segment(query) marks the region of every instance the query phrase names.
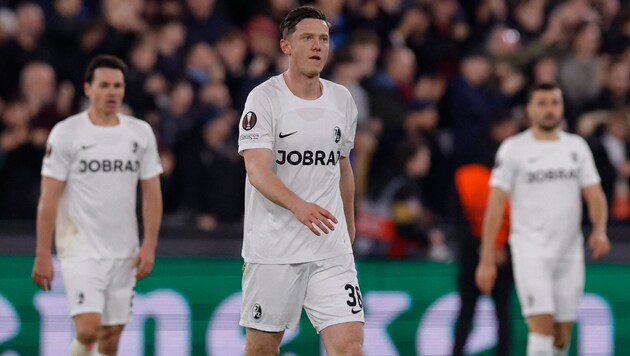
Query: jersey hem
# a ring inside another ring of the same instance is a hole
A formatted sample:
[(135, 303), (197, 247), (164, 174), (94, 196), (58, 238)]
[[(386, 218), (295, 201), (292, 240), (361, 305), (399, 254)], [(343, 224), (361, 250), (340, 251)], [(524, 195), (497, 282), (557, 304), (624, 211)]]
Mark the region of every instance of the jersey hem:
[(353, 251), (349, 251), (349, 252), (327, 255), (319, 257), (315, 257), (306, 259), (262, 259), (250, 258), (243, 256), (244, 262), (248, 263), (261, 264), (275, 265), (288, 264), (293, 264), (306, 263), (325, 260), (349, 254), (353, 254)]

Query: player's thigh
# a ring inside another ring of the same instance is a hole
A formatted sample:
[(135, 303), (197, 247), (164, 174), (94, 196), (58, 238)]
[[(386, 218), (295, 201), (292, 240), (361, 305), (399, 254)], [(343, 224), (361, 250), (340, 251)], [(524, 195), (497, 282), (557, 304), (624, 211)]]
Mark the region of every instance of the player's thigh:
[(557, 262), (556, 273), (554, 280), (554, 297), (556, 306), (555, 316), (555, 320), (559, 322), (568, 322), (576, 320), (579, 306), (583, 294), (585, 282), (585, 272), (584, 261), (580, 258), (574, 259), (565, 259)]
[(551, 261), (547, 259), (537, 258), (519, 258), (513, 257), (513, 264), (514, 280), (523, 316), (527, 317), (532, 315), (549, 314), (553, 315), (555, 310), (552, 274), (553, 274), (553, 266)]
[(135, 284), (136, 282), (133, 266), (132, 265), (133, 259), (114, 259), (104, 262), (106, 269), (106, 277), (108, 281), (108, 285), (105, 291), (105, 304), (102, 315), (102, 325), (109, 326), (124, 325), (131, 319)]
[(102, 314), (105, 303), (105, 291), (107, 286), (107, 282), (103, 275), (104, 275), (103, 267), (99, 260), (93, 259), (61, 259), (61, 272), (64, 284), (64, 288), (68, 302), (71, 316), (88, 313), (95, 313)]
[(251, 328), (247, 328), (246, 333), (246, 343), (245, 356), (254, 356), (277, 355), (279, 351), (279, 347), (285, 331), (275, 332), (269, 332)]
[(288, 328), (296, 329), (299, 323), (308, 279), (308, 264), (295, 264), (275, 265), (246, 263), (243, 270), (241, 315), (239, 324), (245, 327), (268, 332), (280, 332)]
[(363, 300), (357, 277), (353, 254), (347, 254), (324, 260), (311, 262), (311, 269), (304, 307), (307, 314), (316, 331), (320, 332), (331, 325), (353, 322), (364, 322)]
[(320, 333), (322, 340), (329, 355), (361, 355), (364, 338), (364, 324), (361, 322), (348, 322), (331, 325), (323, 329)]

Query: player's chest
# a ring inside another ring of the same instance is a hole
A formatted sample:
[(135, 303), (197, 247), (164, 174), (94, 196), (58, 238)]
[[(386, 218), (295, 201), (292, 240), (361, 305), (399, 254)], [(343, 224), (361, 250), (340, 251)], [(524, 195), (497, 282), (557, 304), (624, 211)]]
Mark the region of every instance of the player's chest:
[(283, 114), (276, 121), (273, 129), (274, 139), (274, 145), (276, 149), (338, 149), (342, 145), (344, 138), (348, 135), (346, 117), (338, 111), (320, 108), (312, 109), (294, 110)]
[(550, 149), (532, 150), (520, 158), (520, 170), (521, 179), (529, 184), (550, 183), (567, 183), (571, 181), (578, 181), (580, 172), (580, 162), (582, 158), (578, 151), (565, 148), (560, 148), (556, 149)]
[(73, 143), (73, 170), (79, 173), (121, 173), (130, 172), (134, 173), (139, 170), (141, 153), (144, 151), (144, 144), (139, 138), (129, 133), (105, 133), (101, 134), (88, 135), (76, 139)]

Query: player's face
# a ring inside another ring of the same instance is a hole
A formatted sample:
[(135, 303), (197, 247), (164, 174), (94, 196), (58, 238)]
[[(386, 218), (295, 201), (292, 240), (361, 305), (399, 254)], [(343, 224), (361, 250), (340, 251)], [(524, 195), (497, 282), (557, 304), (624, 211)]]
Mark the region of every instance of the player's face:
[(108, 115), (114, 114), (119, 111), (124, 95), (125, 89), (124, 76), (121, 70), (110, 68), (97, 68), (94, 72), (92, 83), (85, 83), (84, 89), (86, 94), (90, 100), (90, 106), (94, 108), (98, 112)]
[(530, 102), (527, 105), (527, 113), (532, 123), (532, 125), (544, 131), (554, 131), (559, 125), (563, 116), (563, 99), (560, 89), (554, 89), (550, 90), (537, 90), (533, 92)]
[(314, 77), (320, 74), (327, 60), (329, 52), (329, 29), (325, 21), (317, 19), (308, 18), (301, 21), (295, 26), (295, 32), (289, 36), (288, 40), (283, 40), (282, 48), (284, 53), (289, 54), (291, 63), (296, 66), (299, 72), (309, 77)]

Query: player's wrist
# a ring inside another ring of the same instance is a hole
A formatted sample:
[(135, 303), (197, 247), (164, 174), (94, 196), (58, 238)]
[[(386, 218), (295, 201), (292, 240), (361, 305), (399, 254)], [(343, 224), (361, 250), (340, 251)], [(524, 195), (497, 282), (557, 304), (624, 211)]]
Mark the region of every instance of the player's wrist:
[(36, 257), (41, 258), (48, 258), (52, 257), (52, 253), (51, 249), (42, 248), (38, 248), (35, 253)]

